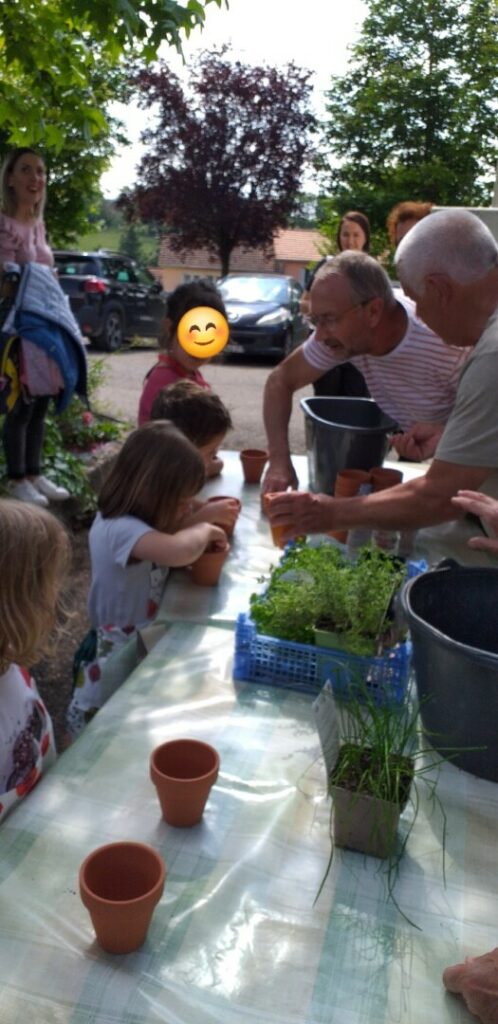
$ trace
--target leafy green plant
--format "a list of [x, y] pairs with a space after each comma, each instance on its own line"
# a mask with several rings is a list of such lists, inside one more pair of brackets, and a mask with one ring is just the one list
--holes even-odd
[[250, 605], [251, 615], [260, 632], [283, 639], [313, 643], [313, 624], [341, 634], [349, 651], [362, 656], [381, 653], [383, 647], [394, 644], [392, 601], [394, 595], [406, 576], [406, 566], [400, 561], [392, 558], [373, 545], [361, 549], [355, 562], [349, 561], [336, 546], [326, 543], [312, 546], [302, 541], [288, 549], [280, 565], [272, 569], [263, 595], [252, 594]]

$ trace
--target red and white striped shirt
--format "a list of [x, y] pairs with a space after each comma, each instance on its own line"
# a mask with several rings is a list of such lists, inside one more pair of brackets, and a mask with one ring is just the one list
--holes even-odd
[[[460, 373], [473, 348], [453, 347], [446, 344], [415, 315], [415, 305], [403, 292], [395, 291], [396, 300], [405, 308], [408, 318], [407, 328], [403, 338], [395, 348], [382, 356], [359, 355], [346, 360], [356, 366], [363, 375], [371, 395], [383, 411], [394, 419], [402, 430], [407, 430], [417, 422], [446, 422], [454, 404]], [[338, 360], [327, 346], [312, 334], [302, 347], [303, 355], [310, 365], [325, 372], [345, 360]]]

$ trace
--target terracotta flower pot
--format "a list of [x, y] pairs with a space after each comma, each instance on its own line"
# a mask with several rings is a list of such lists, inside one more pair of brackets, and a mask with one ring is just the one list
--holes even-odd
[[398, 470], [385, 467], [376, 467], [370, 470], [370, 475], [372, 486], [372, 491], [377, 492], [400, 484], [403, 480], [403, 473]]
[[240, 458], [242, 465], [245, 481], [248, 483], [259, 483], [266, 463], [269, 457], [267, 450], [253, 449], [245, 449], [240, 452]]
[[[237, 505], [237, 518], [240, 513], [242, 505], [240, 500], [234, 497], [228, 496], [217, 496], [219, 495], [208, 498], [208, 503], [217, 503], [217, 502], [230, 500]], [[227, 537], [231, 537], [235, 528], [236, 520], [231, 528], [225, 525], [220, 523], [214, 525], [218, 525], [224, 530]]]
[[[280, 548], [284, 548], [286, 541], [282, 538], [287, 527], [279, 525], [272, 525], [270, 522], [270, 526], [273, 543]], [[267, 515], [272, 500], [275, 495], [273, 492], [267, 492], [262, 498], [262, 507], [263, 513]]]
[[168, 824], [178, 827], [190, 827], [195, 825], [201, 820], [210, 791], [217, 779], [220, 761], [217, 751], [207, 743], [192, 739], [179, 739], [164, 743], [153, 751], [150, 760], [150, 777], [156, 788], [164, 819]]
[[[366, 493], [368, 487], [370, 483], [370, 473], [366, 471], [357, 469], [345, 469], [337, 474], [335, 482], [334, 493], [334, 497], [341, 498], [353, 497], [360, 493], [361, 488]], [[340, 530], [338, 531], [332, 531], [330, 535], [342, 543], [346, 543], [348, 535], [348, 530]]]
[[223, 566], [230, 549], [223, 550], [207, 548], [197, 561], [192, 564], [191, 569], [191, 580], [198, 585], [209, 586], [216, 585], [219, 581]]
[[117, 842], [99, 847], [88, 855], [80, 867], [79, 878], [80, 893], [82, 901], [89, 912], [99, 945], [109, 953], [129, 953], [140, 947], [145, 940], [154, 909], [162, 895], [166, 874], [166, 867], [160, 855], [150, 846], [136, 842]]

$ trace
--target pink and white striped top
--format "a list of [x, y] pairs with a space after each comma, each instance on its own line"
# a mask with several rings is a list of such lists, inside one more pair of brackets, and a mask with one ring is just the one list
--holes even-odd
[[[446, 423], [454, 404], [460, 372], [473, 349], [448, 346], [415, 315], [415, 304], [400, 291], [395, 291], [396, 298], [406, 310], [408, 321], [406, 333], [398, 345], [390, 352], [382, 356], [358, 355], [348, 360], [360, 370], [364, 377], [371, 395], [384, 412], [392, 417], [404, 432], [418, 422]], [[304, 357], [314, 368], [326, 371], [340, 363], [323, 342], [317, 341], [314, 332], [302, 347]]]

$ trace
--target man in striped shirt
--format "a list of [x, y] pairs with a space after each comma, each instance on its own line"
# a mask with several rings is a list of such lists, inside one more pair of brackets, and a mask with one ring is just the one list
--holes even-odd
[[[327, 495], [290, 492], [279, 494], [272, 502], [269, 512], [271, 524], [289, 527], [283, 538], [354, 527], [378, 529], [411, 529], [445, 523], [459, 518], [463, 512], [452, 500], [459, 490], [479, 490], [496, 497], [498, 492], [498, 245], [485, 225], [473, 214], [460, 210], [445, 210], [431, 214], [414, 227], [401, 242], [396, 255], [397, 271], [405, 292], [416, 301], [417, 313], [449, 344], [474, 349], [462, 368], [454, 405], [436, 449], [434, 459], [426, 475], [381, 492], [348, 499], [335, 499]], [[319, 315], [334, 314], [346, 343], [344, 318], [360, 314], [345, 307], [341, 310], [319, 308]]]
[[288, 428], [294, 391], [313, 382], [334, 366], [346, 360], [350, 361], [362, 372], [371, 395], [380, 407], [397, 422], [403, 432], [392, 440], [401, 456], [417, 461], [428, 458], [433, 454], [454, 403], [461, 368], [470, 353], [469, 349], [448, 347], [415, 315], [415, 304], [400, 291], [394, 292], [386, 273], [374, 259], [363, 252], [346, 251], [333, 260], [323, 265], [315, 276], [311, 292], [311, 319], [315, 329], [311, 337], [276, 368], [268, 378], [265, 390], [263, 413], [269, 443], [270, 463], [264, 483], [264, 491], [277, 491], [298, 484], [291, 463], [288, 441]]

